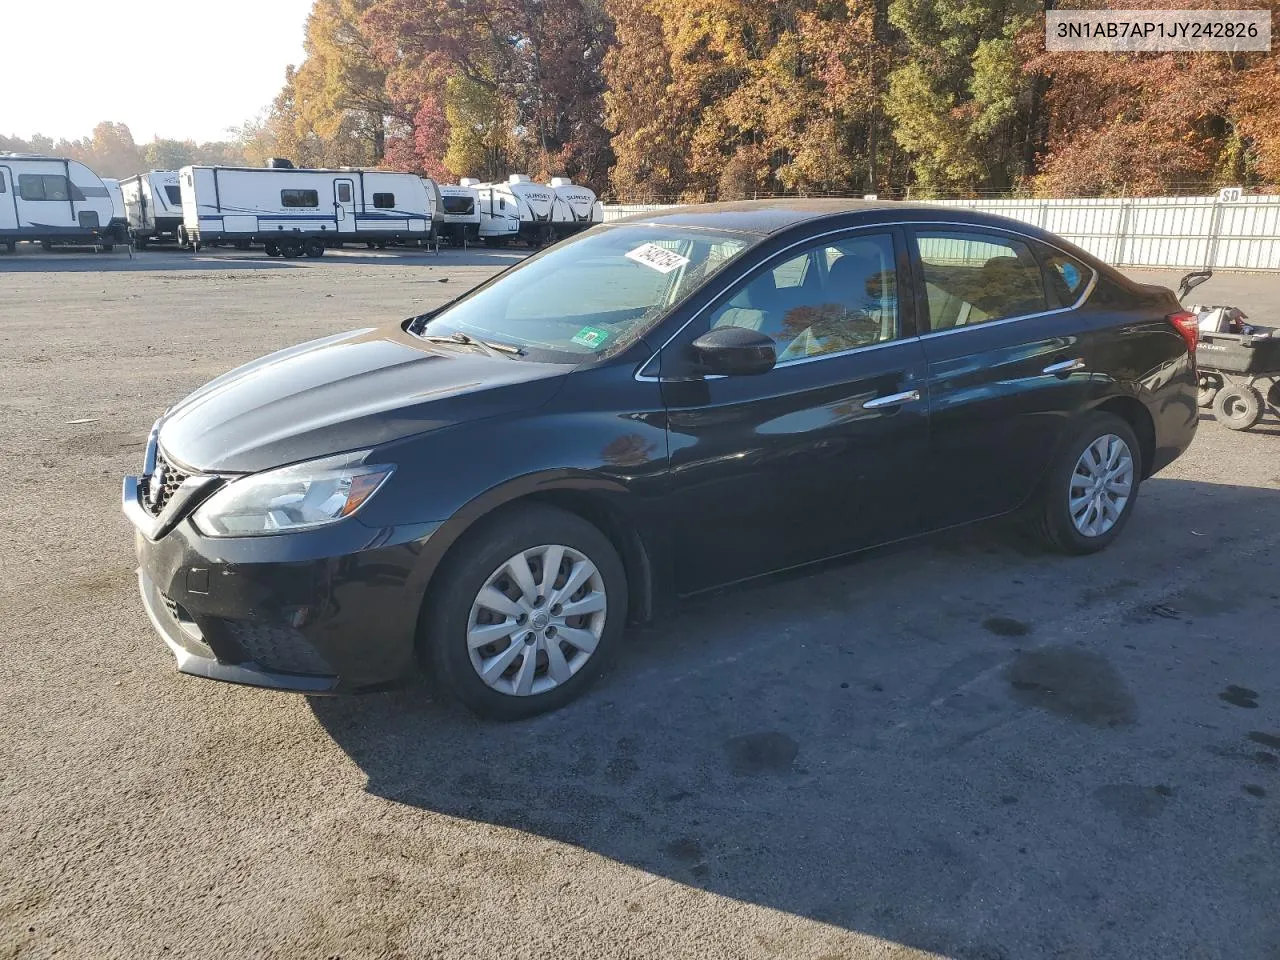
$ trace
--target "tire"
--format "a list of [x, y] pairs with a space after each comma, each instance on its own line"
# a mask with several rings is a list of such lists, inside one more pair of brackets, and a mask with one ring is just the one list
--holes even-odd
[[1198, 407], [1207, 408], [1212, 407], [1214, 399], [1223, 386], [1221, 378], [1211, 374], [1201, 373], [1199, 377], [1197, 400]]
[[274, 242], [269, 241], [264, 244], [264, 252], [270, 257], [276, 257], [280, 256], [280, 251], [278, 245]]
[[[427, 664], [440, 685], [477, 715], [487, 719], [510, 720], [526, 718], [561, 707], [582, 694], [607, 667], [619, 644], [627, 613], [627, 583], [622, 561], [606, 536], [592, 524], [574, 514], [548, 505], [515, 505], [479, 522], [454, 548], [424, 604], [421, 627]], [[507, 572], [507, 562], [527, 554], [532, 586], [541, 582], [541, 550], [565, 548], [557, 582], [563, 587], [566, 573], [579, 571], [583, 559], [595, 568], [589, 579], [572, 595], [604, 593], [605, 609], [570, 618], [570, 623], [552, 616], [554, 593], [542, 599], [541, 606], [531, 602]], [[529, 610], [520, 621], [512, 615], [492, 613], [477, 601], [485, 585], [490, 596], [501, 589], [512, 607]], [[473, 651], [468, 640], [469, 631], [487, 626], [498, 631], [494, 641]], [[566, 638], [570, 629], [579, 637], [599, 636], [589, 654]], [[553, 643], [559, 652], [564, 679], [554, 678], [548, 653]], [[478, 673], [485, 662], [503, 670], [488, 684]], [[540, 692], [515, 693], [525, 679], [533, 690], [544, 687]], [[545, 634], [536, 627], [550, 617]], [[523, 670], [531, 655], [530, 677]], [[501, 659], [514, 648], [515, 658]]]
[[[1079, 555], [1095, 553], [1107, 547], [1121, 532], [1132, 514], [1137, 499], [1143, 468], [1141, 448], [1131, 427], [1120, 417], [1101, 411], [1086, 416], [1055, 457], [1048, 470], [1033, 504], [1028, 526], [1035, 537], [1048, 548], [1057, 552]], [[1073, 511], [1070, 492], [1083, 489], [1077, 500], [1087, 497], [1090, 483], [1101, 479], [1091, 477], [1085, 457], [1090, 448], [1104, 459], [1111, 446], [1106, 438], [1119, 441], [1130, 463], [1125, 473], [1116, 473], [1115, 483], [1129, 482], [1123, 498], [1112, 495], [1110, 483], [1094, 490], [1114, 509], [1120, 499], [1118, 515], [1097, 510], [1098, 501]], [[1095, 518], [1093, 533], [1088, 531], [1090, 517]]]
[[303, 256], [304, 252], [304, 245], [302, 241], [297, 239], [287, 239], [280, 241], [278, 247], [280, 256], [286, 258], [297, 258]]
[[310, 258], [318, 258], [323, 256], [325, 252], [325, 247], [322, 241], [318, 238], [313, 237], [306, 240], [303, 246], [305, 255]]
[[1230, 385], [1218, 393], [1213, 405], [1213, 413], [1218, 422], [1232, 430], [1240, 431], [1250, 429], [1262, 418], [1263, 402], [1260, 393], [1251, 386], [1242, 386]]

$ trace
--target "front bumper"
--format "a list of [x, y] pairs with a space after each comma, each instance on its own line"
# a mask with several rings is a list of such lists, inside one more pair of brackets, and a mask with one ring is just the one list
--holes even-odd
[[[214, 538], [203, 536], [186, 515], [176, 518], [167, 510], [153, 518], [142, 505], [137, 478], [125, 478], [122, 506], [135, 527], [139, 590], [150, 620], [173, 654], [182, 673], [230, 682], [314, 694], [334, 693], [388, 686], [406, 678], [414, 669], [418, 613], [425, 590], [420, 560], [425, 542], [437, 525], [374, 529], [352, 518], [324, 529], [260, 537]], [[176, 496], [171, 509], [181, 513], [187, 506]]]

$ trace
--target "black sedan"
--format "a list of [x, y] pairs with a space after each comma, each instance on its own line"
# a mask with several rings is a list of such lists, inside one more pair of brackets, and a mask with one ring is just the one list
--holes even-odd
[[684, 595], [986, 518], [1017, 514], [1053, 548], [1082, 555], [1106, 547], [1130, 520], [1141, 482], [1186, 450], [1197, 424], [1194, 322], [1167, 289], [1136, 284], [1065, 241], [1020, 223], [955, 209], [896, 203], [790, 200], [691, 206], [602, 225], [543, 251], [439, 309], [394, 325], [332, 336], [278, 352], [216, 379], [166, 412], [150, 436], [143, 475], [124, 479], [123, 508], [135, 526], [142, 600], [183, 673], [316, 694], [382, 686], [409, 676], [418, 663], [468, 706], [487, 717], [517, 718], [559, 706], [582, 692], [615, 654], [626, 623], [652, 618]]

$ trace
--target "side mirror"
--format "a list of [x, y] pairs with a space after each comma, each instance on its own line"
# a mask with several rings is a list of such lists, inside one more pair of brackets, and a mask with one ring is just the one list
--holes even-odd
[[776, 347], [772, 338], [756, 330], [734, 326], [715, 327], [693, 342], [692, 349], [704, 373], [728, 376], [746, 376], [763, 374], [774, 368], [776, 361]]
[[1186, 296], [1191, 290], [1210, 279], [1213, 275], [1212, 270], [1203, 270], [1189, 273], [1182, 277], [1177, 295], [1179, 300]]

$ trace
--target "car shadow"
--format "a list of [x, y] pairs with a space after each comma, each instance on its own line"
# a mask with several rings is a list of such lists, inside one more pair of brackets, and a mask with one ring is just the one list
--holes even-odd
[[[1222, 708], [1217, 675], [1203, 677], [1203, 704], [1164, 712], [1186, 700], [1181, 672], [1171, 674], [1169, 641], [1193, 634], [1219, 583], [1255, 590], [1256, 564], [1237, 582], [1231, 565], [1280, 540], [1280, 490], [1158, 479], [1150, 482], [1127, 534], [1106, 553], [1087, 559], [1047, 555], [999, 527], [972, 528], [687, 602], [671, 620], [630, 631], [617, 667], [585, 698], [556, 713], [511, 725], [479, 721], [423, 685], [363, 697], [310, 699], [314, 716], [367, 777], [367, 791], [399, 804], [560, 841], [692, 887], [918, 948], [960, 957], [1149, 955], [1117, 949], [1117, 936], [1174, 936], [1166, 955], [1188, 955], [1167, 924], [1198, 923], [1207, 943], [1216, 922], [1263, 931], [1265, 907], [1236, 867], [1254, 843], [1252, 831], [1223, 810], [1195, 817], [1204, 764], [1221, 762], [1194, 741]], [[1242, 828], [1238, 843], [1205, 826], [1215, 815]], [[1179, 645], [1188, 672], [1202, 669], [1194, 646]], [[1280, 662], [1256, 663], [1258, 675], [1280, 676]], [[1201, 892], [1189, 902], [1180, 891], [1186, 883]], [[1177, 795], [1181, 813], [1161, 816]], [[1238, 531], [1263, 531], [1248, 545]]]

